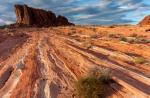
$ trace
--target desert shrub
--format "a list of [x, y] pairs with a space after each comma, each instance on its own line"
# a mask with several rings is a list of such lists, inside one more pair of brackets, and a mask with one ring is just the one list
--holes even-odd
[[124, 35], [119, 34], [115, 34], [114, 32], [114, 34], [112, 33], [107, 36], [110, 38], [120, 38]]
[[117, 25], [113, 25], [109, 26], [109, 28], [115, 28], [116, 26]]
[[71, 32], [70, 33], [69, 31], [68, 36], [71, 36], [77, 32], [73, 31]]
[[111, 73], [110, 69], [106, 68], [96, 68], [98, 67], [90, 69], [88, 73], [89, 73], [88, 76], [93, 77], [94, 77], [105, 83], [107, 83], [111, 78]]
[[131, 44], [136, 43], [137, 39], [133, 37], [121, 37], [120, 40], [126, 42], [130, 43]]
[[83, 78], [79, 80], [76, 84], [76, 89], [77, 87], [78, 94], [80, 98], [99, 98], [103, 97], [105, 88], [104, 84], [96, 78], [92, 77], [86, 77], [88, 78]]
[[127, 38], [125, 37], [121, 37], [120, 40], [126, 42], [127, 42]]
[[127, 38], [127, 41], [126, 42], [133, 44], [137, 42], [138, 39], [131, 38]]
[[115, 34], [109, 34], [108, 36], [111, 38], [115, 38], [116, 37]]
[[110, 70], [106, 69], [102, 69], [94, 68], [95, 69], [91, 69], [87, 77], [79, 79], [76, 83], [76, 89], [78, 94], [80, 98], [103, 98], [105, 94], [106, 90], [106, 85], [107, 87], [106, 83], [108, 83], [111, 78], [110, 75]]
[[146, 62], [146, 60], [142, 57], [138, 57], [134, 59], [134, 63], [137, 64], [142, 64]]
[[150, 43], [150, 40], [142, 38], [139, 38], [138, 41], [140, 43]]

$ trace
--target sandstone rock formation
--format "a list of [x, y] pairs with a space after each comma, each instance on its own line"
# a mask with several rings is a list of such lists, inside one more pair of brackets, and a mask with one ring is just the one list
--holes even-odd
[[150, 25], [150, 15], [149, 15], [145, 17], [139, 24], [140, 25]]
[[[85, 77], [89, 69], [97, 67], [100, 68], [109, 68], [112, 72], [112, 78], [114, 82], [107, 83], [106, 92], [106, 98], [149, 98], [150, 92], [150, 62], [149, 64], [150, 56], [150, 43], [142, 44], [137, 43], [135, 44], [125, 43], [121, 43], [119, 38], [123, 37], [127, 37], [132, 34], [137, 34], [137, 39], [141, 38], [140, 36], [146, 40], [150, 40], [150, 34], [145, 31], [148, 28], [136, 26], [116, 26], [115, 29], [108, 26], [94, 26], [85, 26], [83, 27], [75, 26], [72, 27], [59, 27], [51, 29], [52, 28], [22, 28], [0, 29], [0, 98], [80, 98], [77, 94], [75, 85], [75, 81], [81, 78], [81, 77]], [[123, 35], [118, 38], [110, 38], [109, 34], [119, 35]], [[102, 70], [108, 77], [108, 70]], [[139, 63], [141, 62], [141, 58], [143, 58], [145, 62]], [[91, 37], [94, 35], [99, 37]]]
[[18, 24], [28, 25], [35, 26], [33, 25], [38, 26], [55, 26], [68, 25], [72, 25], [74, 24], [70, 23], [66, 17], [58, 15], [60, 16], [56, 17], [55, 13], [54, 13], [51, 11], [46, 11], [41, 9], [37, 9], [30, 7], [29, 7], [26, 5], [15, 5], [15, 7], [16, 19], [17, 19], [16, 22]]

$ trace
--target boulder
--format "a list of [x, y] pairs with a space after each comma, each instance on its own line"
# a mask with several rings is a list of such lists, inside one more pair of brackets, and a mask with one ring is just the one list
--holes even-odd
[[15, 5], [16, 21], [17, 24], [31, 26], [57, 26], [68, 25], [72, 25], [74, 24], [70, 23], [66, 17], [59, 15], [57, 18], [55, 14], [56, 13], [54, 13], [51, 11], [47, 11], [42, 9], [38, 9], [30, 7], [29, 7], [26, 5]]

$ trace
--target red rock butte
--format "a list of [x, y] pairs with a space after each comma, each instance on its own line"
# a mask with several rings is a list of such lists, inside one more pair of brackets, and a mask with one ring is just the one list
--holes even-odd
[[[67, 19], [61, 16], [56, 17], [56, 15], [50, 11], [46, 11], [39, 9], [30, 8], [25, 5], [16, 5], [17, 23], [1, 28], [0, 26], [0, 98], [84, 98], [79, 96], [77, 88], [75, 83], [82, 78], [89, 76], [89, 72], [91, 69], [96, 72], [96, 75], [101, 75], [104, 80], [110, 78], [112, 78], [104, 85], [105, 91], [97, 90], [98, 85], [91, 89], [94, 91], [93, 96], [95, 91], [99, 93], [98, 95], [102, 92], [105, 96], [100, 98], [150, 98], [150, 26], [128, 25], [97, 26], [84, 25], [70, 26], [58, 26], [60, 25], [68, 25], [70, 24]], [[39, 28], [35, 25], [47, 26], [51, 26], [49, 27]], [[97, 73], [94, 67], [100, 69], [100, 72]], [[99, 98], [96, 94], [96, 97], [87, 96], [89, 98]], [[93, 80], [88, 87], [89, 88], [92, 83], [95, 84]], [[25, 24], [25, 26], [21, 27], [21, 24]], [[50, 27], [52, 26], [56, 26], [58, 27]]]
[[146, 16], [140, 23], [139, 21], [139, 25], [150, 25], [150, 15]]
[[54, 13], [51, 11], [47, 11], [42, 9], [38, 9], [30, 7], [29, 7], [26, 5], [15, 5], [16, 21], [17, 24], [29, 25], [34, 26], [60, 26], [64, 25], [62, 26], [69, 25], [75, 25], [72, 23], [70, 23], [66, 17], [60, 15], [56, 16], [55, 13]]

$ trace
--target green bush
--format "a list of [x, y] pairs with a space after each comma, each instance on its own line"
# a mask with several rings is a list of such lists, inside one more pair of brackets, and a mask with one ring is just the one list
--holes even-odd
[[78, 94], [80, 98], [103, 98], [105, 94], [106, 88], [107, 85], [105, 84], [109, 82], [111, 77], [110, 76], [110, 70], [106, 69], [102, 69], [94, 68], [95, 69], [91, 69], [89, 72], [88, 76], [84, 78], [79, 79], [76, 83], [76, 89]]
[[79, 80], [76, 84], [76, 86], [78, 93], [79, 97], [84, 98], [99, 98], [103, 97], [105, 88], [103, 87], [105, 87], [103, 83], [96, 78], [92, 77], [86, 77], [88, 78], [83, 78]]

